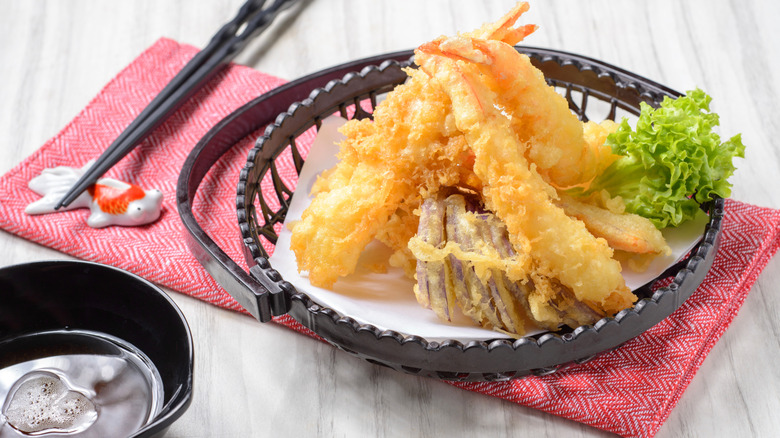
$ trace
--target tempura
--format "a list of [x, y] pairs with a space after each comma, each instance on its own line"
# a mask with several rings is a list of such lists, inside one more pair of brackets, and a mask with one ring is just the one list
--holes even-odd
[[[561, 189], [585, 185], [616, 158], [602, 142], [614, 124], [581, 123], [569, 109], [566, 99], [546, 83], [542, 72], [512, 46], [537, 29], [532, 25], [512, 27], [529, 5], [521, 2], [505, 16], [470, 33], [438, 38], [422, 45], [414, 52], [418, 69], [408, 69], [409, 81], [395, 88], [376, 109], [371, 120], [352, 120], [343, 126], [338, 165], [321, 176], [314, 188], [316, 197], [293, 228], [291, 245], [299, 266], [313, 285], [327, 287], [355, 270], [359, 255], [370, 241], [377, 238], [395, 251], [389, 262], [402, 267], [419, 282], [414, 290], [421, 305], [433, 309], [442, 320], [449, 320], [457, 302], [460, 310], [480, 325], [513, 334], [522, 334], [529, 323], [552, 330], [560, 324], [581, 325], [629, 307], [637, 299], [625, 285], [619, 262], [613, 258], [613, 249], [653, 254], [667, 251], [663, 237], [643, 218], [563, 195]], [[612, 199], [610, 206], [620, 205], [620, 199]]]

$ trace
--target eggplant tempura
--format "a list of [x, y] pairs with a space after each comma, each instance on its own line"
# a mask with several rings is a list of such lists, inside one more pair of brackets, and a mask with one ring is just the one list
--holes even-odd
[[574, 200], [561, 193], [564, 188], [586, 184], [616, 158], [602, 142], [616, 124], [581, 123], [569, 109], [566, 99], [546, 83], [542, 73], [512, 47], [537, 28], [531, 25], [513, 27], [528, 5], [521, 2], [504, 17], [473, 32], [423, 43], [414, 53], [418, 69], [408, 69], [408, 82], [395, 88], [375, 110], [373, 120], [351, 120], [340, 130], [347, 138], [340, 144], [339, 163], [319, 178], [314, 188], [315, 198], [292, 229], [291, 245], [300, 271], [307, 271], [312, 285], [326, 287], [354, 271], [360, 254], [369, 242], [377, 238], [395, 251], [388, 263], [404, 267], [408, 275], [416, 279], [415, 294], [420, 305], [431, 308], [441, 320], [450, 320], [456, 307], [480, 325], [520, 336], [530, 324], [551, 330], [562, 324], [578, 327], [631, 306], [636, 298], [626, 286], [613, 250], [655, 255], [669, 251], [659, 231], [643, 217], [620, 212], [620, 201], [594, 197]]

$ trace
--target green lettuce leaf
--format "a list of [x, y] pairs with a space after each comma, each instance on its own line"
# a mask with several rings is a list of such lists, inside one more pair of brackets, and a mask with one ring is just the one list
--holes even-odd
[[648, 218], [660, 229], [670, 226], [676, 226], [694, 216], [700, 204], [712, 200], [713, 196], [728, 197], [731, 192], [731, 185], [727, 180], [736, 170], [731, 160], [735, 157], [744, 157], [744, 147], [739, 134], [724, 142], [713, 130], [719, 123], [718, 114], [708, 112], [711, 97], [697, 88], [676, 99], [665, 98], [657, 110], [643, 102], [636, 128], [632, 129], [627, 120], [622, 120], [617, 131], [609, 135], [606, 141], [614, 153], [622, 156], [596, 177], [584, 194], [605, 190], [612, 196], [622, 196], [628, 211]]

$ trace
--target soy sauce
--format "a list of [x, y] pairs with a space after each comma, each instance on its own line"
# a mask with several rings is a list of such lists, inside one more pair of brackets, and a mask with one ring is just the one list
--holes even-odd
[[138, 430], [152, 419], [161, 409], [164, 394], [160, 375], [152, 362], [144, 353], [125, 341], [103, 333], [80, 330], [59, 330], [21, 336], [0, 343], [0, 438], [40, 437], [86, 437], [127, 436]]

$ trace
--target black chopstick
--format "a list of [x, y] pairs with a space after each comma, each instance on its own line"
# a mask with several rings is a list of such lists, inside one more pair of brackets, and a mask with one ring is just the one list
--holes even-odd
[[156, 128], [211, 79], [241, 51], [251, 39], [266, 29], [280, 12], [296, 0], [276, 0], [267, 8], [261, 9], [267, 0], [248, 0], [239, 10], [235, 17], [219, 29], [207, 46], [188, 62], [182, 69], [114, 141], [56, 205], [55, 210], [68, 205], [73, 201], [109, 169], [137, 146]]

